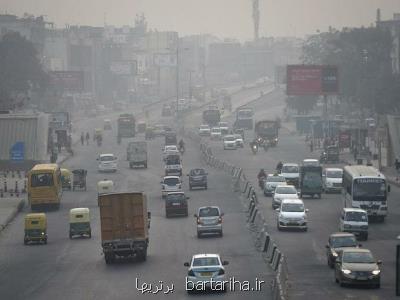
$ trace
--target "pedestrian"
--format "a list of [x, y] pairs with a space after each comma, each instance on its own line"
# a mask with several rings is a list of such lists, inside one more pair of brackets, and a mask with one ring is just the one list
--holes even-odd
[[310, 152], [313, 152], [313, 141], [311, 141], [310, 144]]
[[395, 167], [398, 174], [400, 167], [400, 162], [398, 158], [396, 158], [395, 161]]
[[356, 146], [354, 149], [353, 155], [354, 153], [354, 159], [356, 162], [358, 154], [358, 150]]
[[86, 142], [88, 146], [89, 144], [90, 136], [88, 131], [86, 134]]
[[82, 131], [81, 136], [81, 145], [84, 145], [84, 134]]
[[59, 153], [61, 153], [61, 142], [57, 142], [58, 152]]

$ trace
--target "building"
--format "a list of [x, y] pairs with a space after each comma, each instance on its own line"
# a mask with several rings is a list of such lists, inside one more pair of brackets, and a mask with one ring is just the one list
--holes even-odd
[[377, 27], [388, 29], [390, 32], [392, 37], [393, 45], [391, 53], [392, 66], [392, 70], [394, 74], [400, 74], [400, 13], [396, 13], [393, 15], [393, 19], [391, 20], [382, 21], [380, 18], [380, 10], [378, 10], [377, 13], [377, 22], [376, 20]]

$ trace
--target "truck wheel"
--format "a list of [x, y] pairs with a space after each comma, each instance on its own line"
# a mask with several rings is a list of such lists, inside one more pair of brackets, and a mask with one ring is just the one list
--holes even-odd
[[25, 238], [24, 240], [24, 245], [27, 245], [28, 243], [28, 242]]
[[47, 242], [47, 238], [44, 239], [44, 243], [46, 246]]
[[363, 240], [366, 241], [368, 240], [368, 233], [365, 233], [363, 236]]
[[69, 233], [69, 238], [72, 239], [73, 237], [72, 233]]
[[144, 165], [144, 168], [148, 169], [147, 168], [147, 161]]
[[88, 238], [91, 238], [91, 231], [89, 231], [88, 236]]
[[146, 261], [147, 259], [147, 249], [143, 251], [138, 253], [137, 256], [140, 261]]

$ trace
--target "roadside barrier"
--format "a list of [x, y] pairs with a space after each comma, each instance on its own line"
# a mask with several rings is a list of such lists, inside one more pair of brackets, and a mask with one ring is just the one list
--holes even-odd
[[274, 278], [271, 283], [271, 298], [275, 300], [284, 300], [288, 299], [288, 291], [289, 287], [288, 282], [288, 272], [286, 258], [280, 250], [275, 242], [267, 231], [267, 227], [264, 215], [259, 207], [259, 203], [256, 191], [252, 183], [248, 180], [242, 168], [237, 167], [217, 158], [213, 155], [210, 147], [195, 133], [190, 131], [185, 134], [194, 141], [199, 142], [202, 157], [206, 164], [217, 169], [222, 170], [232, 177], [232, 184], [234, 191], [239, 193], [244, 202], [247, 213], [247, 221], [250, 230], [253, 234], [255, 239], [255, 245], [258, 250], [262, 252], [264, 259], [275, 273]]

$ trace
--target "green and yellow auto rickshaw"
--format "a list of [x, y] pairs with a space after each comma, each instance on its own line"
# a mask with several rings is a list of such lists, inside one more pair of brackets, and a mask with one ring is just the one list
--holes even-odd
[[61, 178], [62, 188], [66, 190], [71, 190], [72, 188], [72, 178], [73, 176], [71, 171], [67, 169], [63, 168], [60, 169], [61, 173]]
[[69, 235], [70, 239], [71, 239], [75, 236], [86, 236], [91, 239], [90, 213], [89, 208], [75, 208], [70, 210], [69, 219], [70, 224]]
[[24, 244], [26, 245], [31, 242], [42, 243], [47, 244], [47, 218], [45, 213], [30, 213], [25, 216], [25, 225]]

